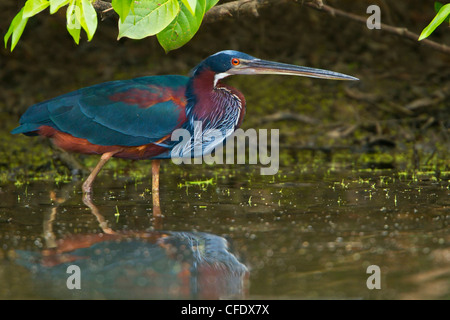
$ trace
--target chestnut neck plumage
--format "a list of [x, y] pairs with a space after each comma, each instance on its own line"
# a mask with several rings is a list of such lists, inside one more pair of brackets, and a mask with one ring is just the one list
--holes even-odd
[[241, 125], [245, 112], [245, 99], [242, 93], [235, 89], [222, 83], [220, 77], [216, 77], [216, 73], [206, 66], [200, 66], [194, 72], [188, 83], [186, 94], [187, 98], [186, 115], [191, 127], [194, 121], [202, 121], [203, 127], [209, 129], [230, 130], [234, 130]]

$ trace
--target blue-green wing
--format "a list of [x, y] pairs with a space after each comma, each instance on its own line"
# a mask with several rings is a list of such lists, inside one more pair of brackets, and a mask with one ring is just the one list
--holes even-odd
[[186, 103], [185, 92], [188, 78], [181, 76], [155, 76], [119, 81], [113, 81], [81, 89], [35, 105], [31, 106], [20, 119], [20, 126], [12, 131], [12, 133], [22, 133], [32, 135], [43, 125], [51, 127], [79, 138], [83, 138], [94, 144], [103, 145], [137, 146], [155, 142], [170, 134], [186, 120], [185, 107]]

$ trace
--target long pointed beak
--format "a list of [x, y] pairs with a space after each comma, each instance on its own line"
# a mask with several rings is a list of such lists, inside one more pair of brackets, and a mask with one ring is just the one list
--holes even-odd
[[227, 71], [228, 74], [264, 74], [287, 75], [291, 75], [334, 80], [359, 80], [358, 78], [347, 75], [344, 74], [326, 70], [299, 66], [269, 61], [257, 59], [251, 60], [247, 60], [241, 59], [239, 65]]

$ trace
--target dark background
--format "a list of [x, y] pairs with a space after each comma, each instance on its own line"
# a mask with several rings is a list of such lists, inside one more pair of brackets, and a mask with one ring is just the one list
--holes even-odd
[[[83, 87], [106, 81], [158, 74], [185, 74], [208, 55], [224, 49], [240, 50], [261, 58], [342, 72], [360, 78], [360, 82], [345, 82], [281, 76], [236, 76], [225, 80], [244, 93], [248, 103], [243, 128], [280, 128], [280, 174], [262, 177], [254, 165], [176, 166], [167, 161], [161, 167], [161, 202], [164, 219], [163, 229], [148, 219], [152, 212], [149, 161], [110, 161], [95, 182], [94, 203], [113, 229], [118, 231], [156, 229], [175, 231], [196, 230], [226, 237], [230, 240], [232, 250], [251, 269], [250, 298], [352, 298], [448, 299], [448, 201], [450, 102], [450, 56], [436, 51], [420, 43], [378, 30], [368, 30], [365, 25], [308, 8], [300, 0], [263, 8], [259, 17], [239, 15], [227, 20], [203, 25], [192, 41], [182, 48], [166, 54], [153, 37], [139, 41], [117, 38], [117, 20], [111, 19], [101, 22], [92, 42], [88, 43], [85, 36], [77, 47], [66, 30], [64, 10], [52, 17], [47, 12], [30, 19], [22, 38], [13, 53], [0, 48], [0, 240], [0, 296], [10, 298], [43, 298], [33, 291], [30, 272], [13, 262], [16, 250], [40, 251], [44, 244], [43, 224], [52, 217], [56, 239], [67, 236], [99, 233], [99, 223], [81, 201], [81, 176], [74, 174], [75, 160], [87, 167], [94, 167], [100, 157], [77, 155], [67, 158], [51, 148], [47, 140], [10, 134], [24, 111], [32, 104]], [[332, 6], [364, 17], [369, 4], [379, 4], [382, 22], [397, 27], [405, 27], [418, 34], [434, 17], [433, 1], [374, 1], [337, 0], [324, 2]], [[0, 34], [5, 34], [11, 21], [26, 1], [0, 0]], [[366, 290], [366, 267], [373, 264], [382, 266], [382, 290]], [[429, 37], [434, 41], [450, 45], [450, 29], [444, 24]], [[52, 286], [44, 282], [44, 297]], [[187, 182], [202, 182], [213, 184], [192, 185]]]
[[[117, 40], [117, 20], [113, 17], [100, 22], [93, 40], [87, 43], [84, 32], [79, 47], [75, 44], [65, 28], [65, 7], [52, 17], [47, 11], [30, 19], [23, 35], [14, 52], [4, 49], [0, 49], [0, 108], [5, 124], [5, 134], [16, 125], [20, 115], [32, 104], [83, 87], [106, 81], [158, 74], [188, 74], [189, 70], [210, 54], [226, 49], [238, 50], [266, 59], [332, 70], [353, 75], [362, 80], [354, 83], [270, 76], [250, 77], [237, 77], [227, 80], [245, 93], [248, 108], [243, 127], [274, 127], [284, 129], [282, 142], [296, 148], [332, 146], [357, 148], [359, 152], [373, 151], [374, 146], [408, 152], [408, 162], [414, 166], [426, 165], [435, 160], [447, 167], [445, 160], [448, 151], [450, 78], [450, 56], [436, 51], [420, 43], [379, 30], [370, 30], [363, 24], [341, 17], [334, 17], [305, 6], [300, 1], [279, 3], [261, 9], [259, 17], [239, 15], [224, 21], [203, 24], [191, 42], [179, 49], [165, 54], [154, 36], [139, 41], [127, 39]], [[397, 27], [404, 27], [419, 34], [435, 15], [433, 1], [325, 1], [328, 5], [367, 17], [366, 10], [370, 4], [380, 5], [382, 22]], [[3, 0], [0, 4], [0, 34], [5, 34], [13, 17], [20, 9], [25, 1]], [[450, 29], [443, 24], [429, 38], [439, 43], [450, 43]], [[268, 117], [281, 111], [290, 113], [287, 118], [300, 114], [303, 119], [291, 121], [264, 122]]]

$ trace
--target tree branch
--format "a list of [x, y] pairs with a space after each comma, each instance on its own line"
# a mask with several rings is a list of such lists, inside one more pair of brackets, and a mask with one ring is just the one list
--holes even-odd
[[[259, 16], [258, 11], [259, 8], [267, 6], [272, 3], [268, 0], [235, 0], [237, 1], [228, 2], [223, 4], [217, 5], [212, 8], [206, 13], [202, 22], [209, 23], [220, 21], [232, 17], [239, 15], [249, 15]], [[117, 14], [112, 10], [111, 2], [103, 0], [97, 0], [93, 5], [97, 12], [98, 12], [102, 15], [102, 19], [104, 19]], [[287, 1], [285, 0], [281, 0], [277, 3]]]
[[272, 4], [269, 0], [238, 0], [218, 5], [212, 8], [205, 14], [203, 22], [210, 23], [220, 21], [232, 17], [240, 15], [252, 15], [256, 17], [260, 16], [257, 9], [268, 6]]
[[97, 12], [101, 15], [101, 19], [103, 20], [114, 15], [118, 17], [118, 15], [113, 9], [110, 1], [108, 1], [98, 0], [93, 3], [93, 6]]
[[[408, 28], [395, 27], [382, 23], [381, 24], [381, 30], [385, 31], [389, 33], [409, 39], [417, 42], [422, 45], [427, 46], [435, 50], [448, 54], [450, 54], [450, 47], [446, 46], [447, 45], [437, 43], [431, 40], [426, 39], [419, 42], [418, 41], [419, 35], [412, 32], [407, 29]], [[327, 13], [334, 17], [335, 16], [341, 16], [351, 20], [366, 24], [367, 20], [367, 17], [354, 14], [343, 11], [324, 4], [320, 1], [312, 1], [310, 2], [305, 2], [304, 5]]]
[[[219, 21], [240, 15], [248, 15], [259, 16], [258, 9], [275, 4], [268, 0], [237, 0], [218, 5], [212, 8], [205, 14], [203, 22], [210, 23]], [[361, 16], [338, 9], [332, 7], [323, 3], [322, 0], [311, 0], [307, 1], [291, 0], [280, 0], [275, 3], [292, 2], [297, 3], [329, 14], [332, 16], [339, 16], [365, 24], [367, 20], [367, 16]], [[419, 35], [412, 32], [405, 28], [396, 27], [381, 23], [381, 30], [405, 38], [418, 42]], [[113, 15], [118, 15], [113, 11], [110, 1], [98, 0], [94, 4], [94, 8], [101, 14], [103, 19]], [[450, 54], [450, 47], [433, 41], [428, 39], [424, 39], [418, 43], [446, 54]]]
[[108, 1], [98, 0], [93, 3], [94, 8], [98, 11], [102, 11], [107, 10], [111, 8], [112, 8], [111, 1]]

